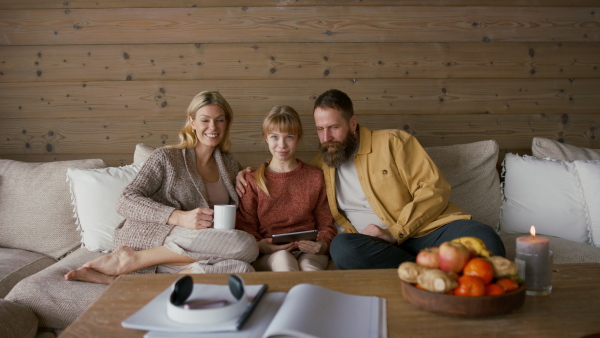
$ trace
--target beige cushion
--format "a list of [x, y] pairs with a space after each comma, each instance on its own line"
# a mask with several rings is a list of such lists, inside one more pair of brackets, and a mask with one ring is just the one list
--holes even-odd
[[32, 310], [38, 318], [40, 328], [56, 330], [63, 330], [79, 316], [108, 286], [99, 284], [64, 280], [64, 274], [71, 270], [78, 268], [86, 262], [104, 254], [92, 252], [84, 248], [80, 248], [53, 265], [19, 282], [5, 298], [25, 306]]
[[147, 161], [147, 160], [155, 149], [156, 148], [147, 145], [143, 143], [140, 143], [136, 145], [136, 146], [134, 154], [134, 159], [133, 164], [141, 164]]
[[45, 268], [55, 263], [56, 261], [44, 255], [37, 253], [18, 249], [0, 248], [0, 298], [4, 298], [13, 287], [21, 280], [40, 271]]
[[[548, 236], [544, 236], [550, 238], [550, 248], [553, 252], [553, 260], [554, 264], [581, 263], [596, 263], [600, 262], [600, 248], [589, 245], [578, 243], [568, 240], [556, 237]], [[524, 234], [509, 234], [501, 233], [500, 236], [504, 243], [508, 259], [514, 260], [516, 251], [516, 239]]]
[[502, 203], [499, 177], [496, 165], [498, 160], [499, 146], [495, 140], [489, 140], [465, 144], [424, 148], [429, 155], [446, 177], [452, 187], [450, 201], [454, 203], [473, 216], [473, 219], [489, 225], [496, 229], [498, 228], [500, 212], [500, 207]]
[[595, 149], [583, 148], [561, 143], [557, 141], [545, 138], [534, 137], [532, 144], [532, 155], [538, 158], [547, 158], [564, 161], [589, 160], [600, 160], [600, 149]]
[[36, 336], [38, 324], [38, 320], [33, 312], [24, 306], [12, 302], [4, 299], [0, 299], [0, 337], [15, 337], [24, 338], [28, 337], [32, 338]]
[[66, 174], [67, 168], [79, 168], [84, 169], [106, 167], [104, 161], [97, 159], [84, 160], [64, 161], [41, 163], [29, 163], [10, 160], [0, 160], [0, 234], [0, 247], [16, 248], [41, 253], [57, 259], [78, 246], [80, 242], [80, 237], [76, 229], [69, 187], [66, 181]]

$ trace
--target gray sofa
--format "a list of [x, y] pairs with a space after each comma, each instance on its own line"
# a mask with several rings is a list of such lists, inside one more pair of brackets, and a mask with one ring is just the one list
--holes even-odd
[[[105, 289], [105, 285], [64, 281], [63, 274], [104, 253], [91, 251], [81, 245], [82, 240], [77, 220], [73, 217], [73, 203], [69, 186], [65, 179], [67, 168], [93, 169], [107, 166], [101, 159], [42, 163], [26, 163], [0, 159], [0, 337], [21, 337], [50, 336], [58, 333], [76, 319]], [[473, 215], [478, 220], [497, 228], [501, 214], [503, 197], [497, 166], [499, 150], [496, 142], [491, 140], [467, 144], [425, 148], [453, 186], [451, 200]], [[550, 246], [554, 253], [554, 263], [600, 262], [600, 248], [586, 243], [579, 243], [552, 236]], [[561, 156], [586, 151], [576, 148], [570, 149], [563, 145], [549, 141], [543, 146]], [[515, 239], [522, 234], [501, 234], [510, 259], [515, 257]], [[153, 149], [141, 144], [135, 148], [134, 163], [142, 163]], [[575, 154], [587, 160], [596, 155], [595, 150], [588, 154]], [[539, 148], [533, 152], [546, 156]]]

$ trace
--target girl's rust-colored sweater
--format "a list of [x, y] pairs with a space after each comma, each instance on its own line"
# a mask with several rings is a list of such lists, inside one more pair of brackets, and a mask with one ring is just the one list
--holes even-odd
[[254, 172], [247, 176], [248, 186], [246, 192], [241, 199], [236, 219], [236, 228], [246, 231], [254, 236], [258, 240], [269, 238], [274, 234], [311, 230], [319, 230], [318, 236], [326, 241], [328, 245], [337, 233], [328, 204], [323, 175], [321, 170], [297, 160], [299, 165], [289, 172], [281, 173], [275, 173], [265, 170], [266, 184], [270, 197], [257, 186]]

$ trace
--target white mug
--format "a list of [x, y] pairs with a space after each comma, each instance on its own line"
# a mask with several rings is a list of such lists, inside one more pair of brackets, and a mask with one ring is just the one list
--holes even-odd
[[214, 213], [213, 220], [215, 229], [235, 229], [236, 213], [236, 205], [214, 205]]

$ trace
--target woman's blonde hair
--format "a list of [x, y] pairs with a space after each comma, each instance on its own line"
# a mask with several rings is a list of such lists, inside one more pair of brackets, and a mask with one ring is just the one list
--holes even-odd
[[227, 126], [222, 139], [218, 146], [223, 153], [228, 153], [231, 147], [230, 134], [230, 128], [233, 118], [233, 113], [231, 107], [219, 92], [215, 91], [203, 91], [195, 96], [187, 109], [186, 122], [185, 126], [179, 131], [180, 144], [169, 146], [178, 149], [182, 149], [196, 147], [198, 140], [195, 131], [193, 130], [188, 117], [190, 117], [195, 120], [197, 111], [201, 108], [207, 105], [216, 105], [222, 108], [225, 114], [225, 118], [227, 122]]
[[[263, 121], [262, 128], [262, 132], [263, 140], [266, 140], [267, 137], [271, 132], [276, 131], [289, 134], [297, 135], [299, 141], [303, 134], [303, 132], [300, 118], [298, 114], [292, 107], [286, 106], [277, 106], [272, 107]], [[258, 167], [255, 173], [255, 179], [258, 187], [264, 192], [268, 195], [270, 195], [266, 186], [265, 169], [270, 162], [269, 160]]]

